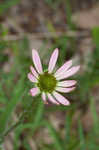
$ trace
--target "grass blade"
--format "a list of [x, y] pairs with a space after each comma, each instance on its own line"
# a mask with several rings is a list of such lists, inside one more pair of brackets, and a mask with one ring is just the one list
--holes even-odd
[[84, 136], [83, 129], [80, 121], [79, 120], [78, 127], [79, 134], [80, 142], [80, 150], [85, 150], [86, 148]]
[[64, 148], [62, 142], [62, 138], [61, 140], [60, 136], [49, 122], [46, 121], [45, 124], [47, 127], [50, 133], [50, 134], [54, 141], [54, 145], [57, 150], [64, 150]]

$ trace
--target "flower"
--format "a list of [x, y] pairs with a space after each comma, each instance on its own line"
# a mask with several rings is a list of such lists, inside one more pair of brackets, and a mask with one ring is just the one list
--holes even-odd
[[37, 51], [33, 49], [32, 52], [32, 57], [34, 65], [34, 66], [35, 67], [31, 66], [30, 67], [31, 72], [29, 73], [28, 74], [28, 78], [31, 82], [35, 83], [35, 87], [31, 89], [30, 90], [30, 94], [33, 96], [35, 96], [41, 93], [42, 100], [46, 103], [47, 103], [47, 100], [55, 104], [60, 105], [58, 104], [68, 105], [70, 104], [68, 100], [63, 96], [59, 93], [67, 93], [74, 90], [77, 82], [74, 80], [66, 80], [64, 81], [62, 80], [73, 75], [79, 70], [80, 66], [77, 66], [71, 67], [72, 65], [72, 60], [70, 60], [66, 62], [55, 72], [53, 71], [58, 57], [59, 51], [57, 47], [53, 52], [50, 59], [47, 71], [43, 71], [41, 61]]

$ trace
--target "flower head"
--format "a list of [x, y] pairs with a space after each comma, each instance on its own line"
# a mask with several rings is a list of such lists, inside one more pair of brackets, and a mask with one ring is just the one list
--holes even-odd
[[43, 71], [41, 61], [37, 51], [33, 49], [32, 52], [32, 57], [34, 65], [34, 68], [32, 65], [30, 68], [31, 72], [27, 74], [29, 75], [28, 76], [29, 80], [35, 84], [35, 87], [30, 90], [30, 94], [33, 96], [35, 96], [41, 93], [42, 98], [45, 103], [47, 103], [47, 100], [55, 104], [58, 104], [69, 105], [69, 101], [63, 96], [59, 93], [67, 93], [75, 89], [76, 81], [74, 80], [67, 80], [63, 81], [63, 79], [65, 79], [73, 75], [79, 70], [80, 66], [77, 66], [71, 67], [72, 65], [72, 60], [70, 60], [64, 63], [55, 73], [53, 72], [55, 65], [56, 64], [59, 52], [57, 48], [56, 48], [52, 54], [49, 62], [48, 69], [47, 71]]

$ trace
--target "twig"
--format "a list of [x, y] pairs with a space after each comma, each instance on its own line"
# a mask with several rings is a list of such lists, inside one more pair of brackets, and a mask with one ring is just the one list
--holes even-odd
[[62, 32], [57, 32], [53, 33], [55, 32], [50, 32], [36, 33], [30, 34], [26, 33], [22, 33], [18, 35], [7, 35], [4, 37], [0, 37], [0, 40], [12, 41], [19, 40], [23, 39], [23, 37], [27, 37], [27, 38], [32, 40], [33, 39], [48, 38], [52, 38], [59, 37], [63, 35], [65, 35], [69, 37], [81, 38], [85, 38], [90, 37], [90, 31], [88, 30], [89, 31], [84, 30], [86, 31], [78, 31], [76, 32], [72, 31], [68, 31], [64, 33]]

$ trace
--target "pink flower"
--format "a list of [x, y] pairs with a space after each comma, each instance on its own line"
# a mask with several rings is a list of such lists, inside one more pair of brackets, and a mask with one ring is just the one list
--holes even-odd
[[72, 60], [65, 62], [55, 73], [53, 72], [55, 65], [56, 64], [59, 52], [57, 48], [56, 48], [52, 54], [49, 62], [48, 69], [47, 71], [43, 71], [41, 61], [37, 51], [33, 49], [32, 52], [32, 57], [35, 68], [32, 65], [30, 68], [31, 72], [27, 74], [29, 75], [28, 76], [29, 80], [35, 84], [35, 87], [30, 90], [30, 94], [33, 96], [35, 96], [41, 93], [41, 96], [44, 102], [47, 103], [47, 100], [55, 104], [58, 104], [69, 105], [69, 101], [63, 96], [59, 93], [68, 93], [74, 90], [75, 89], [76, 81], [74, 80], [66, 80], [64, 81], [62, 80], [73, 75], [79, 70], [80, 66], [77, 66], [71, 67], [72, 65]]

